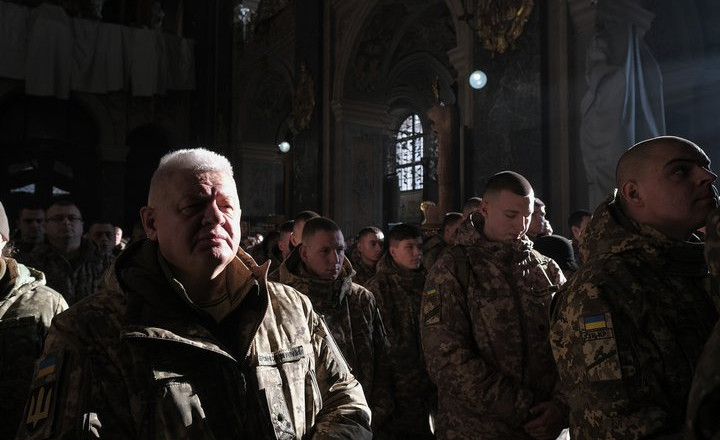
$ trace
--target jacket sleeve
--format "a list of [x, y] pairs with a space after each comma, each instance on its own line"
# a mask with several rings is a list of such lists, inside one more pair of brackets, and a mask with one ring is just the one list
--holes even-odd
[[127, 411], [112, 411], [112, 408], [127, 408], [130, 403], [121, 376], [110, 377], [107, 373], [114, 370], [107, 359], [91, 347], [90, 340], [83, 340], [75, 336], [81, 333], [74, 328], [74, 317], [69, 313], [62, 313], [54, 318], [45, 342], [43, 354], [36, 366], [29, 397], [16, 439], [59, 439], [132, 438], [136, 437]]
[[466, 293], [455, 274], [461, 272], [455, 268], [453, 256], [449, 253], [444, 253], [436, 262], [427, 278], [421, 306], [421, 332], [422, 344], [429, 374], [437, 386], [442, 406], [443, 395], [449, 396], [453, 406], [462, 408], [463, 412], [474, 413], [481, 416], [489, 411], [512, 426], [517, 426], [526, 420], [534, 399], [532, 391], [520, 385], [495, 367], [493, 360], [484, 358], [479, 351], [473, 332], [473, 326], [483, 323], [473, 323], [469, 311]]
[[316, 376], [322, 398], [322, 408], [316, 417], [315, 423], [305, 438], [316, 440], [325, 439], [371, 439], [370, 421], [371, 415], [361, 386], [351, 373], [345, 360], [325, 324], [323, 320], [311, 311], [310, 321], [313, 332], [313, 343], [315, 352]]
[[636, 331], [623, 325], [622, 319], [615, 319], [598, 286], [589, 282], [579, 283], [572, 282], [568, 289], [560, 289], [558, 303], [551, 325], [550, 340], [560, 377], [560, 382], [570, 408], [571, 437], [575, 438], [596, 439], [639, 439], [661, 434], [660, 430], [672, 415], [667, 410], [660, 393], [652, 393], [652, 388], [661, 386], [657, 378], [644, 374], [638, 374], [643, 382], [642, 389], [653, 394], [656, 398], [643, 401], [638, 400], [639, 396], [632, 396], [629, 390], [638, 387], [627, 374], [638, 367], [637, 360], [626, 355], [635, 351], [630, 347], [635, 343], [630, 339]]

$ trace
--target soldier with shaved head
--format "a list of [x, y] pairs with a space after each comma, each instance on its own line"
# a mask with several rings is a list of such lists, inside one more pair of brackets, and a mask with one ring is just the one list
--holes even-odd
[[718, 316], [706, 284], [708, 269], [703, 257], [703, 243], [695, 234], [717, 203], [712, 184], [717, 176], [709, 170], [710, 162], [703, 150], [688, 140], [669, 135], [638, 142], [620, 157], [616, 171], [616, 190], [599, 206], [584, 233], [580, 249], [585, 264], [559, 292], [557, 306], [554, 310], [551, 339], [563, 389], [569, 397], [571, 437], [579, 439], [604, 439], [681, 438], [690, 386], [698, 358]]
[[488, 181], [480, 209], [461, 224], [456, 233], [455, 244], [442, 254], [429, 272], [423, 293], [420, 324], [423, 349], [429, 375], [438, 387], [438, 415], [436, 433], [438, 439], [523, 439], [554, 440], [567, 425], [567, 409], [556, 387], [557, 373], [548, 339], [548, 315], [552, 293], [566, 280], [555, 262], [533, 250], [533, 244], [526, 235], [533, 211], [534, 192], [529, 182], [517, 172], [505, 171], [495, 175]]

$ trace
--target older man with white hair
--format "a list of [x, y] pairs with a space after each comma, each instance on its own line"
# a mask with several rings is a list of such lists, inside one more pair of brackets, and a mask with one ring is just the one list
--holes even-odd
[[254, 265], [251, 258], [239, 249], [241, 211], [231, 165], [224, 157], [205, 149], [178, 150], [163, 157], [151, 181], [147, 205], [140, 212], [148, 239], [130, 245], [115, 262], [105, 287], [97, 296], [81, 301], [55, 320], [35, 377], [20, 438], [194, 438], [370, 439], [370, 413], [362, 391], [325, 326], [307, 298], [290, 287], [266, 281], [267, 267]]

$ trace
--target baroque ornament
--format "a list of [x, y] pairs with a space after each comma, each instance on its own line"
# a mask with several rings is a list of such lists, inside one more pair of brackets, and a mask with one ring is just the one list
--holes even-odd
[[535, 4], [533, 0], [473, 0], [475, 5], [475, 12], [464, 17], [472, 28], [476, 31], [481, 40], [483, 47], [495, 53], [504, 53], [522, 33]]

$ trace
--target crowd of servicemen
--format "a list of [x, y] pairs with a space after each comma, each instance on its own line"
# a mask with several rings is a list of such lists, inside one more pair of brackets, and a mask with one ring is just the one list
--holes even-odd
[[1, 409], [0, 438], [221, 439], [229, 438], [326, 439], [711, 439], [720, 437], [720, 335], [717, 325], [720, 264], [720, 212], [708, 155], [690, 140], [666, 136], [635, 143], [617, 162], [616, 187], [595, 211], [575, 211], [568, 220], [573, 239], [554, 234], [543, 204], [522, 174], [503, 170], [490, 178], [481, 197], [469, 198], [462, 212], [446, 213], [441, 229], [429, 238], [415, 225], [401, 223], [386, 232], [369, 225], [350, 240], [333, 220], [305, 210], [253, 248], [241, 247], [241, 207], [230, 162], [222, 156], [204, 149], [177, 150], [163, 157], [152, 179], [139, 227], [126, 245], [111, 222], [97, 221], [84, 233], [82, 213], [70, 199], [55, 200], [49, 207], [20, 206], [13, 233], [3, 208], [0, 214], [0, 321]]

